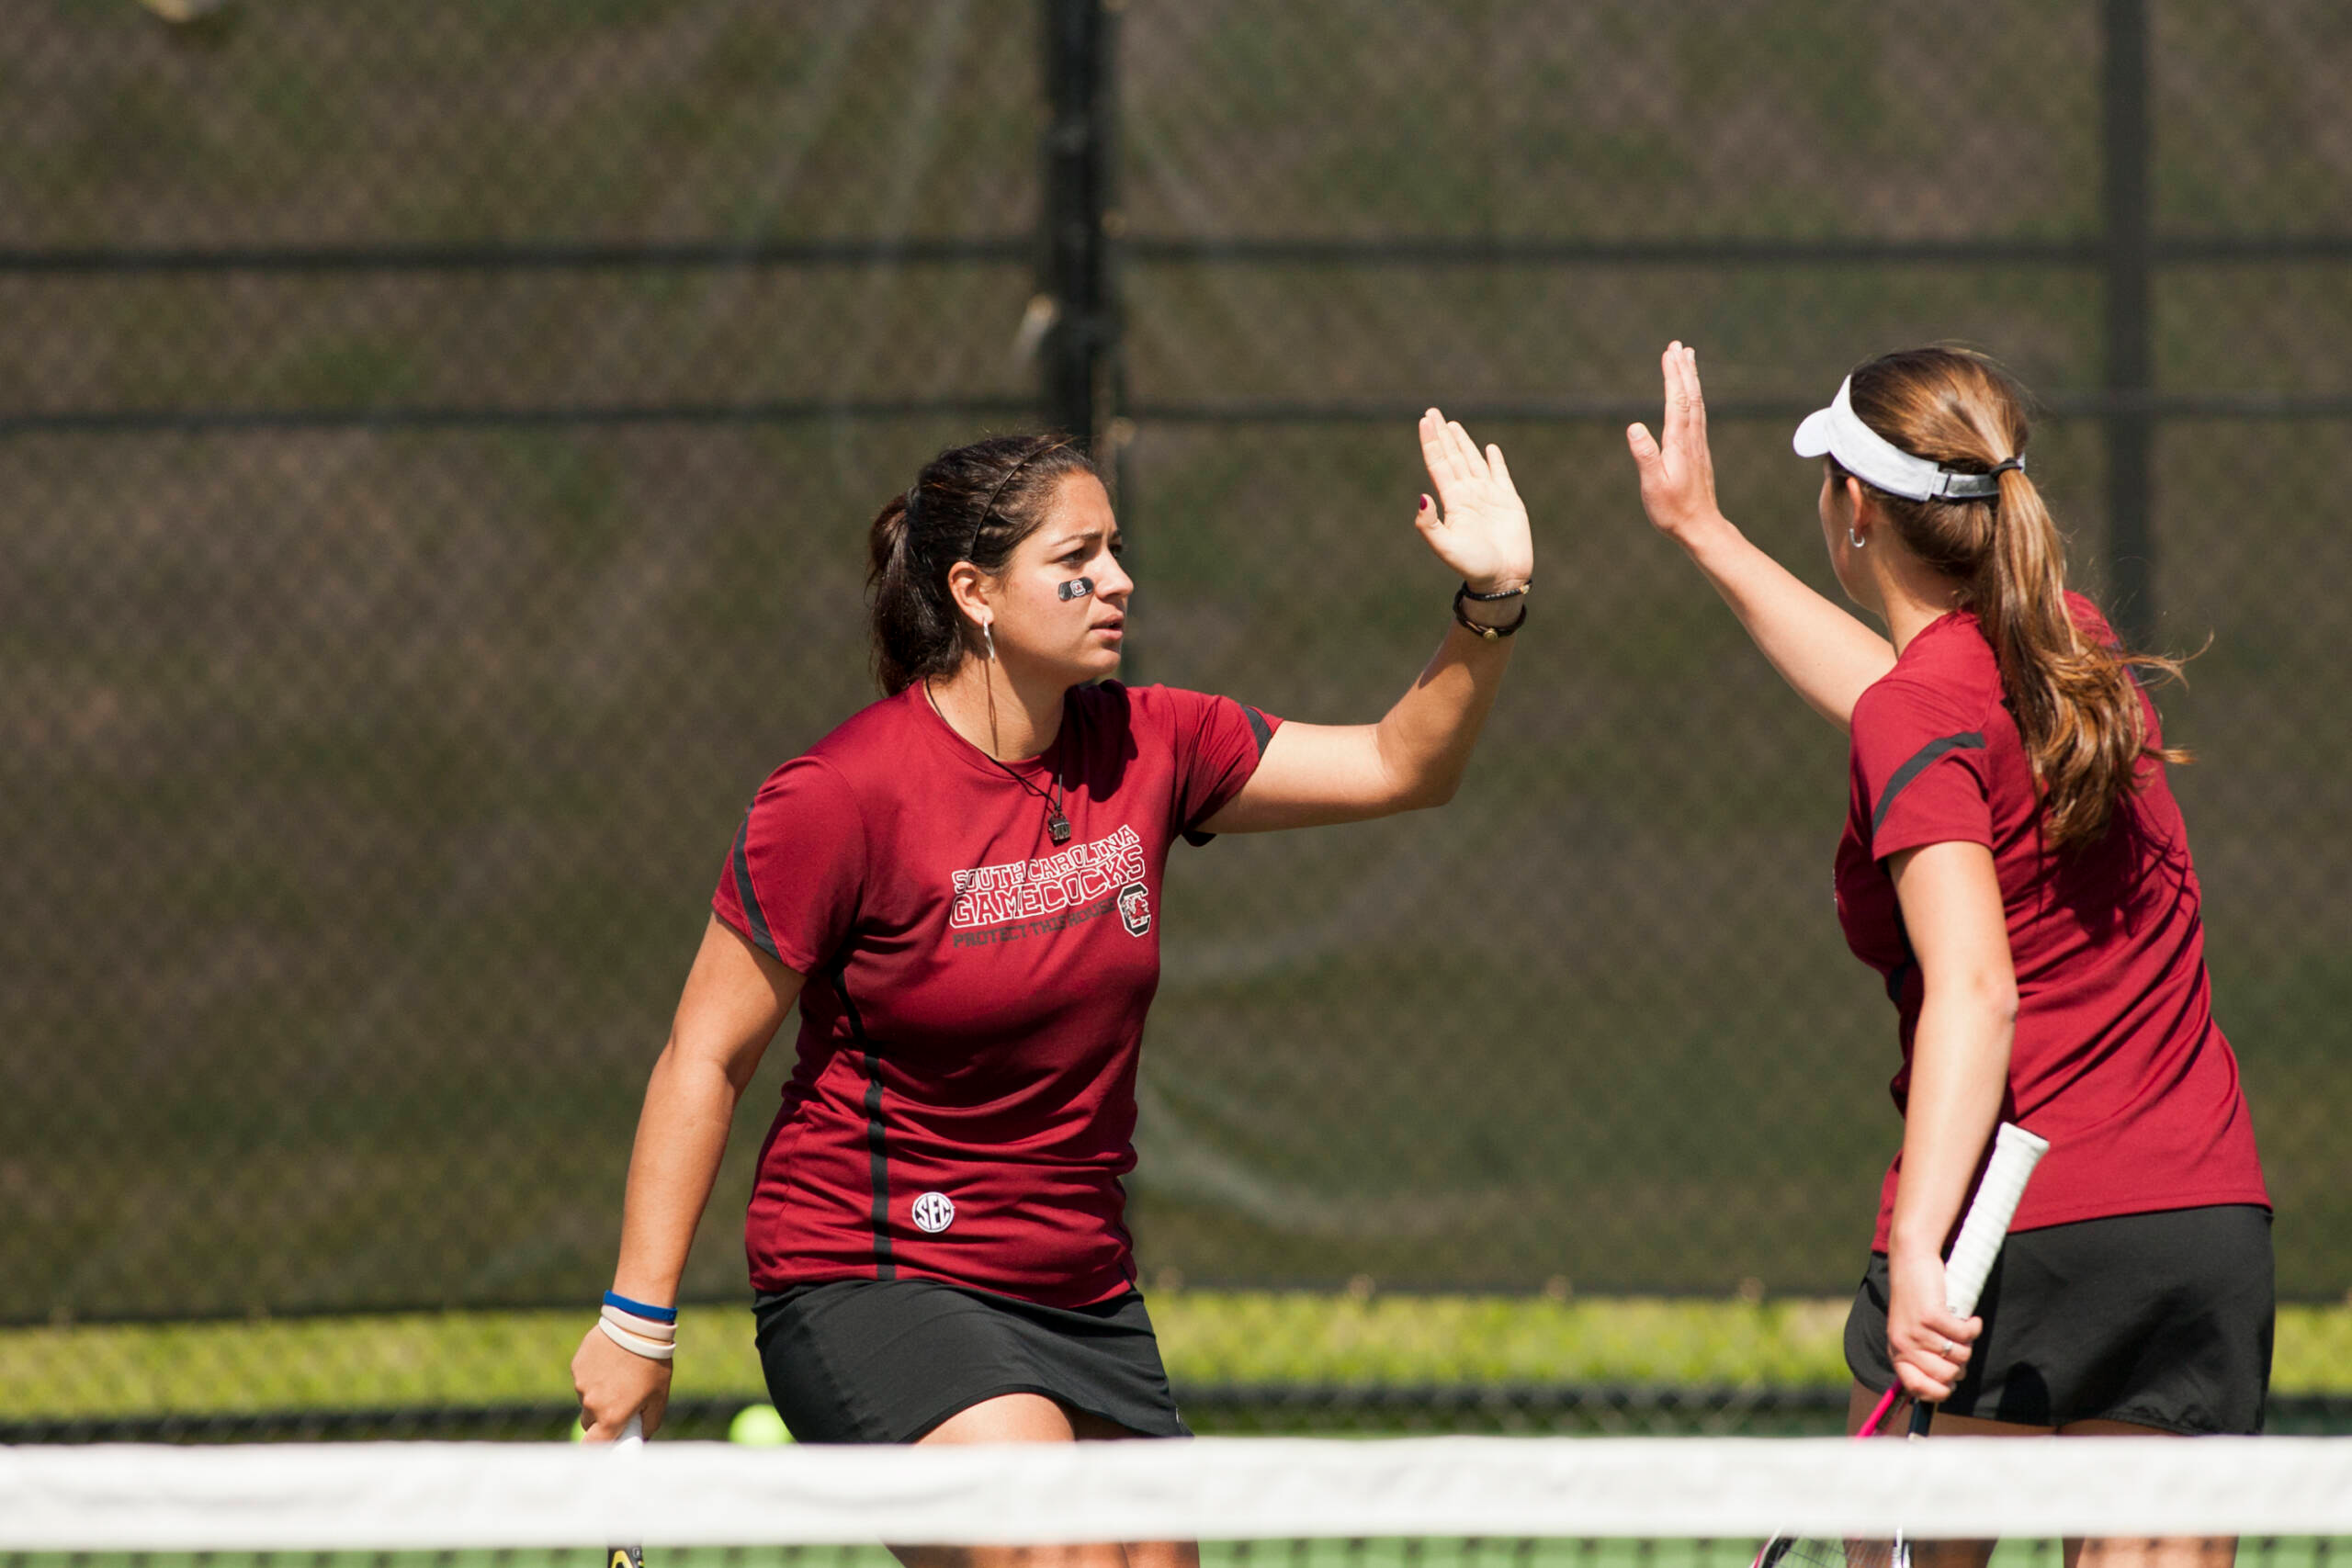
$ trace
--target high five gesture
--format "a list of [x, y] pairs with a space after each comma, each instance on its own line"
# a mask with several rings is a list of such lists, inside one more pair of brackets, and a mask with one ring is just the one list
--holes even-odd
[[1498, 446], [1477, 446], [1462, 426], [1430, 407], [1419, 422], [1419, 438], [1435, 497], [1421, 495], [1415, 525], [1432, 552], [1462, 581], [1453, 603], [1454, 627], [1414, 682], [1377, 724], [1330, 726], [1290, 721], [1278, 728], [1247, 786], [1203, 826], [1213, 832], [1247, 832], [1357, 820], [1441, 805], [1452, 798], [1499, 687], [1514, 634], [1524, 622], [1533, 564], [1529, 518]]
[[1500, 447], [1490, 444], [1482, 452], [1459, 423], [1448, 422], [1435, 407], [1423, 414], [1418, 429], [1423, 455], [1439, 505], [1433, 508], [1425, 495], [1415, 523], [1434, 553], [1477, 594], [1507, 593], [1528, 587], [1532, 572], [1532, 544], [1527, 511], [1514, 486]]
[[1850, 726], [1852, 707], [1861, 693], [1894, 666], [1894, 650], [1887, 639], [1803, 582], [1740, 534], [1718, 508], [1695, 350], [1676, 341], [1661, 355], [1665, 400], [1661, 443], [1640, 423], [1627, 427], [1627, 442], [1636, 465], [1643, 504], [1654, 526], [1683, 547], [1734, 611], [1762, 652], [1808, 705], [1843, 730]]
[[1695, 351], [1678, 342], [1670, 344], [1662, 356], [1665, 399], [1661, 442], [1639, 423], [1627, 427], [1627, 440], [1638, 469], [1642, 502], [1652, 523], [1666, 535], [1681, 542], [1689, 533], [1722, 520], [1716, 499], [1704, 404], [1695, 363]]

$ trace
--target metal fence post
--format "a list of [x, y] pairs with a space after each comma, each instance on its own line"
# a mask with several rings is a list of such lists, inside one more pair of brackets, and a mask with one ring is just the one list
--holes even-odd
[[1108, 288], [1106, 252], [1117, 219], [1110, 201], [1113, 167], [1110, 64], [1111, 6], [1102, 0], [1044, 0], [1046, 39], [1045, 74], [1050, 117], [1045, 139], [1040, 289], [1056, 307], [1052, 323], [1041, 346], [1042, 400], [1053, 423], [1094, 447], [1109, 416], [1117, 327]]
[[2132, 649], [2151, 648], [2155, 630], [2152, 500], [2153, 429], [2152, 388], [2149, 50], [2145, 0], [2104, 0], [2102, 111], [2105, 320], [2104, 325], [2109, 592], [2118, 632]]

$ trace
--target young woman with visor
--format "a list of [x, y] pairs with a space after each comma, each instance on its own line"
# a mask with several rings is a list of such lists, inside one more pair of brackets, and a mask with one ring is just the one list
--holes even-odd
[[[1666, 351], [1663, 437], [1627, 431], [1650, 521], [1685, 548], [1798, 695], [1850, 737], [1849, 808], [1834, 871], [1838, 914], [1849, 947], [1882, 976], [1898, 1012], [1902, 1066], [1891, 1086], [1905, 1131], [1884, 1180], [1871, 1256], [1846, 1328], [1856, 1424], [1892, 1384], [1938, 1404], [1937, 1433], [2251, 1433], [2262, 1427], [2274, 1318], [2269, 1205], [2234, 1055], [2211, 1015], [2197, 876], [2165, 766], [2178, 761], [2134, 672], [2177, 673], [2170, 660], [2126, 653], [2094, 604], [2065, 588], [2064, 543], [2025, 464], [2029, 430], [2021, 389], [1984, 356], [1943, 346], [1893, 353], [1861, 365], [1795, 434], [1796, 452], [1822, 462], [1817, 512], [1831, 566], [1844, 592], [1886, 627], [1883, 636], [1812, 591], [1743, 537], [1717, 509], [1695, 354], [1678, 343]], [[2001, 1119], [2049, 1140], [1974, 1317], [1945, 1311], [1942, 1255]], [[2094, 1556], [2226, 1563], [2231, 1542], [2090, 1542]]]

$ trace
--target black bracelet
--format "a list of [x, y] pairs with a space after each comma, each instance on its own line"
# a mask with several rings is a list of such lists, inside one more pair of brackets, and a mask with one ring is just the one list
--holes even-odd
[[1463, 583], [1460, 592], [1460, 597], [1477, 602], [1489, 603], [1527, 595], [1532, 589], [1532, 580], [1517, 588], [1492, 593], [1481, 593], [1470, 589], [1466, 581]]
[[[1527, 616], [1527, 607], [1522, 604], [1519, 615], [1510, 623], [1500, 626], [1485, 625], [1469, 617], [1463, 607], [1465, 601], [1482, 598], [1469, 592], [1465, 583], [1455, 594], [1453, 609], [1455, 623], [1488, 641], [1513, 636], [1524, 626]], [[1522, 596], [1526, 592], [1523, 589], [1509, 594], [1484, 596], [1487, 600]]]

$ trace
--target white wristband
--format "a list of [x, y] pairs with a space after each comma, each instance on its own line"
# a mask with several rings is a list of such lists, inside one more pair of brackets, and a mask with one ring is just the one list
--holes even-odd
[[675, 1344], [652, 1339], [638, 1335], [619, 1326], [608, 1319], [600, 1316], [597, 1326], [608, 1338], [624, 1348], [647, 1359], [666, 1362], [673, 1360]]
[[603, 1319], [630, 1332], [664, 1343], [673, 1343], [675, 1338], [675, 1325], [637, 1315], [606, 1303], [601, 1310]]

